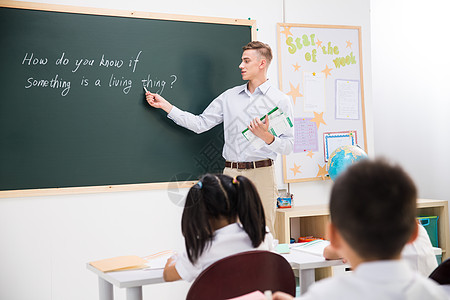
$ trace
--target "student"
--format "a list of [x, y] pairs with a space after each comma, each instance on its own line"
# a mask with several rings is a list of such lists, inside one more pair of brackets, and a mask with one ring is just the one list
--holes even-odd
[[[416, 271], [427, 277], [431, 274], [431, 273], [438, 265], [436, 257], [434, 253], [432, 245], [429, 237], [425, 229], [422, 225], [418, 223], [418, 235], [416, 239], [411, 243], [407, 243], [403, 249], [401, 255], [403, 260], [407, 261], [411, 268]], [[329, 245], [324, 249], [323, 256], [327, 259], [339, 259], [343, 256], [339, 254], [333, 246]], [[346, 261], [345, 259], [342, 260]]]
[[188, 281], [192, 281], [205, 269], [213, 263], [229, 255], [252, 250], [273, 250], [273, 237], [268, 232], [265, 224], [264, 211], [258, 193], [250, 180], [243, 176], [232, 177], [220, 174], [216, 175], [207, 174], [195, 185], [188, 192], [182, 217], [182, 233], [185, 239], [186, 251], [173, 259], [169, 259], [165, 267], [163, 275], [165, 281], [173, 281], [181, 279]]
[[[431, 280], [412, 270], [406, 261], [401, 259], [401, 252], [406, 243], [415, 239], [418, 233], [418, 227], [416, 223], [416, 201], [417, 197], [415, 185], [409, 176], [398, 166], [393, 166], [384, 161], [379, 160], [373, 161], [367, 159], [361, 161], [350, 167], [335, 180], [330, 199], [330, 211], [331, 221], [328, 227], [331, 245], [346, 257], [354, 271], [341, 276], [328, 278], [314, 284], [300, 299], [403, 299], [407, 300], [414, 299], [420, 300], [427, 299], [448, 299], [444, 290]], [[290, 295], [276, 292], [273, 299], [292, 299]]]
[[[259, 118], [266, 114], [276, 106], [292, 120], [292, 105], [290, 99], [268, 81], [267, 71], [272, 59], [272, 51], [268, 44], [254, 41], [243, 47], [242, 61], [239, 67], [241, 71], [242, 79], [248, 81], [246, 84], [229, 89], [212, 101], [202, 114], [197, 116], [179, 109], [159, 95], [148, 92], [145, 97], [152, 107], [163, 109], [175, 123], [197, 133], [206, 131], [223, 122], [224, 128], [224, 146], [222, 154], [226, 161], [224, 173], [233, 177], [239, 175], [245, 176], [253, 181], [261, 197], [266, 217], [266, 223], [272, 233], [274, 231], [275, 211], [278, 192], [274, 175], [273, 162], [276, 158], [278, 153], [286, 155], [292, 151], [293, 145], [293, 128], [289, 128], [286, 132], [276, 137], [268, 131], [269, 122], [266, 115], [265, 121], [261, 122]], [[241, 132], [247, 128], [266, 143], [258, 149], [249, 144]]]

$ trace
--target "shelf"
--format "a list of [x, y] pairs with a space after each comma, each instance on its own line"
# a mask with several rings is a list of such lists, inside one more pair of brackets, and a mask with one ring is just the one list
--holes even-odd
[[[312, 205], [308, 206], [297, 206], [292, 208], [282, 209], [277, 209], [276, 215], [275, 234], [280, 243], [289, 243], [291, 235], [291, 220], [298, 218], [297, 222], [299, 231], [301, 236], [307, 236], [326, 237], [326, 227], [329, 220], [329, 210], [328, 205]], [[448, 248], [450, 249], [449, 219], [448, 214], [448, 202], [444, 200], [418, 199], [417, 203], [418, 211], [418, 215], [429, 215], [438, 216], [438, 232], [439, 246], [442, 250], [442, 262], [449, 256]]]

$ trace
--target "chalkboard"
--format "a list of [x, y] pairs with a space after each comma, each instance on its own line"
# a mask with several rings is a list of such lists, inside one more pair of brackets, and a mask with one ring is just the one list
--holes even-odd
[[362, 66], [361, 31], [358, 26], [313, 25], [281, 23], [278, 26], [278, 49], [280, 84], [280, 89], [291, 97], [294, 108], [294, 148], [291, 154], [283, 156], [283, 166], [284, 182], [288, 183], [297, 182], [328, 179], [327, 160], [337, 147], [345, 145], [358, 145], [367, 152], [367, 144], [365, 122], [364, 90]]
[[149, 13], [127, 12], [89, 9], [57, 6], [44, 6], [37, 9], [0, 7], [0, 68], [0, 191], [122, 185], [195, 180], [204, 172], [220, 172], [225, 165], [221, 155], [223, 144], [223, 127], [217, 126], [208, 132], [198, 135], [173, 123], [162, 110], [153, 109], [145, 101], [143, 84], [151, 91], [159, 93], [180, 108], [197, 114], [203, 111], [212, 100], [226, 89], [243, 83], [238, 68], [243, 46], [253, 39], [252, 21], [203, 19], [185, 21], [179, 16], [154, 19]]

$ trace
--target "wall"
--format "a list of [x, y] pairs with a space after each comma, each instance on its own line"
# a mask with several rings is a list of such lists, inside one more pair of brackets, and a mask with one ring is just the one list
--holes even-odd
[[[186, 194], [184, 190], [132, 192], [0, 199], [0, 264], [2, 268], [0, 275], [0, 299], [17, 300], [30, 299], [39, 300], [63, 300], [98, 299], [97, 277], [86, 269], [86, 262], [98, 259], [127, 254], [145, 255], [167, 249], [183, 250], [183, 242], [180, 230], [181, 209], [172, 202], [173, 196]], [[156, 1], [56, 0], [45, 3], [105, 8], [244, 19], [251, 18], [257, 20], [258, 38], [268, 43], [276, 50], [276, 22], [358, 25], [362, 27], [366, 110], [369, 151], [373, 153], [371, 87], [369, 0], [321, 0], [317, 1], [295, 0], [251, 0], [247, 1], [235, 0], [213, 3], [206, 0], [186, 1], [176, 0]], [[327, 203], [331, 181], [291, 184], [290, 189], [296, 196], [296, 205]], [[144, 299], [183, 299], [190, 285], [182, 282], [144, 287]], [[268, 77], [277, 84], [277, 63], [275, 58]], [[125, 299], [125, 290], [115, 289], [116, 299]], [[277, 174], [281, 179], [281, 169], [279, 160]], [[237, 73], [239, 61], [235, 65]]]
[[[450, 67], [448, 52], [450, 45], [447, 30], [450, 26], [450, 21], [447, 15], [450, 3], [443, 0], [431, 0], [425, 5], [420, 1], [394, 1], [382, 0], [372, 2], [373, 65], [375, 146], [376, 154], [387, 155], [401, 162], [412, 175], [418, 184], [421, 197], [450, 200], [450, 188], [448, 177], [450, 158], [448, 150], [450, 146], [450, 87], [447, 80]], [[422, 18], [420, 22], [416, 22], [418, 17]]]
[[419, 189], [419, 196], [423, 198], [450, 200], [450, 188], [448, 176], [450, 165], [450, 157], [448, 149], [450, 148], [450, 87], [448, 83], [448, 72], [450, 65], [448, 54], [450, 43], [447, 32], [450, 27], [450, 20], [447, 13], [450, 8], [450, 3], [444, 0], [414, 1], [398, 0], [400, 1], [378, 0], [371, 3], [372, 16], [373, 82], [374, 90], [373, 94], [374, 136], [375, 152], [377, 156], [386, 156], [401, 163], [414, 179]]

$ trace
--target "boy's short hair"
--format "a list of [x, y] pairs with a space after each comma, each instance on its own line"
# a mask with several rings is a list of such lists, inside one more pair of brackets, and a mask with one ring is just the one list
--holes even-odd
[[414, 232], [416, 224], [416, 211], [417, 191], [414, 183], [407, 173], [399, 166], [393, 165], [384, 160], [373, 160], [365, 159], [350, 167], [336, 179], [331, 193], [330, 206], [331, 221], [344, 239], [361, 258], [368, 260], [382, 260], [391, 259], [400, 254], [403, 248]]
[[266, 59], [267, 63], [267, 65], [270, 65], [272, 58], [273, 58], [272, 51], [269, 45], [259, 41], [253, 41], [247, 44], [248, 45], [243, 46], [243, 51], [253, 49], [257, 50], [258, 54]]

